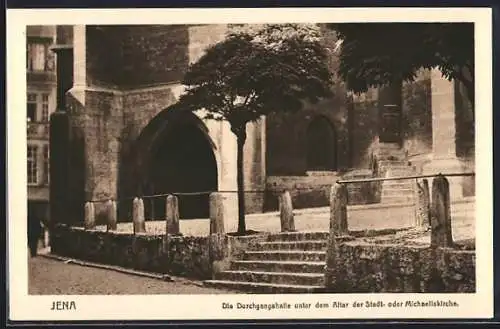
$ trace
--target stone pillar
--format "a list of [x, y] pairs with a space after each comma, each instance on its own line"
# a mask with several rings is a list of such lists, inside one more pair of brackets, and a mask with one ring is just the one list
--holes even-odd
[[439, 176], [433, 179], [432, 188], [431, 221], [431, 246], [436, 247], [452, 247], [453, 245], [451, 221], [450, 189], [448, 181], [444, 176]]
[[[109, 68], [101, 64], [109, 61], [109, 52], [102, 50], [109, 36], [104, 33], [90, 33], [95, 27], [76, 24], [73, 28], [73, 86], [67, 94], [68, 109], [71, 113], [71, 126], [74, 131], [72, 138], [78, 133], [83, 145], [80, 150], [83, 164], [85, 168], [82, 180], [84, 187], [77, 187], [84, 189], [86, 199], [118, 199], [118, 179], [120, 155], [122, 145], [121, 135], [123, 131], [124, 122], [123, 113], [124, 107], [122, 95], [112, 87], [103, 86], [113, 86], [112, 75], [108, 73]], [[96, 216], [106, 215], [105, 204], [96, 205]], [[75, 193], [80, 194], [80, 190]]]
[[178, 198], [173, 195], [168, 195], [166, 199], [166, 230], [167, 234], [173, 235], [177, 235], [180, 233], [179, 224], [179, 215]]
[[210, 193], [210, 234], [219, 234], [225, 232], [225, 210], [224, 208], [226, 205], [225, 199], [223, 194], [218, 192]]
[[[266, 182], [265, 163], [265, 144], [266, 140], [265, 133], [266, 128], [265, 123], [265, 118], [263, 115], [258, 121], [247, 124], [247, 139], [244, 148], [244, 184], [246, 190], [259, 191], [264, 191]], [[259, 193], [254, 192], [245, 194], [245, 203], [246, 213], [259, 213], [263, 211], [264, 199], [264, 193]]]
[[[432, 117], [432, 129], [433, 145], [431, 158], [431, 162], [423, 167], [424, 174], [453, 173], [463, 171], [462, 165], [456, 155], [456, 146], [455, 97], [454, 82], [446, 80], [438, 69], [433, 69], [431, 73], [431, 95]], [[450, 189], [450, 196], [452, 200], [460, 199], [463, 195], [461, 183], [463, 178], [459, 177], [449, 177]]]
[[343, 292], [343, 280], [348, 280], [343, 273], [343, 267], [338, 265], [338, 260], [342, 257], [339, 248], [340, 240], [337, 240], [342, 236], [349, 235], [347, 220], [347, 188], [345, 184], [340, 184], [336, 183], [331, 187], [330, 202], [330, 215], [329, 236], [326, 253], [326, 262], [324, 282], [327, 292]]
[[349, 235], [348, 229], [347, 212], [348, 192], [346, 184], [340, 184], [336, 183], [331, 187], [330, 202], [330, 235], [338, 236]]
[[237, 168], [236, 163], [237, 149], [236, 138], [230, 129], [230, 125], [224, 121], [220, 121], [220, 148], [218, 151], [220, 156], [220, 160], [219, 191], [234, 191], [234, 193], [224, 193], [222, 200], [224, 216], [224, 228], [225, 232], [234, 232], [237, 230], [238, 220], [237, 183]]
[[295, 231], [295, 227], [293, 209], [292, 201], [290, 193], [287, 190], [280, 195], [279, 202], [280, 217], [281, 225], [281, 232], [291, 232]]
[[145, 227], [144, 208], [143, 200], [140, 198], [135, 197], [133, 201], [133, 229], [134, 233], [142, 233], [146, 231]]
[[84, 217], [85, 215], [84, 221], [84, 225], [85, 229], [93, 229], [95, 226], [95, 216], [94, 203], [92, 202], [86, 202], [84, 208]]
[[421, 182], [417, 181], [416, 184], [417, 201], [416, 208], [417, 206], [416, 212], [416, 216], [415, 227], [426, 228], [430, 225], [430, 195], [428, 181], [427, 179], [423, 179]]
[[117, 206], [115, 201], [113, 200], [108, 200], [107, 204], [106, 204], [108, 212], [107, 221], [107, 230], [110, 231], [116, 231], [117, 227]]

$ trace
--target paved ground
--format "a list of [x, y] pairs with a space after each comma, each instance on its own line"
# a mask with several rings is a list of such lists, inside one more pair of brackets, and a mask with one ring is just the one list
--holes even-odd
[[[185, 280], [180, 278], [173, 282], [167, 282], [156, 279], [121, 273], [115, 271], [70, 264], [40, 256], [29, 260], [29, 294], [108, 295], [133, 294], [219, 294], [232, 293], [227, 291], [203, 287], [199, 282]], [[348, 221], [350, 230], [400, 228], [412, 226], [414, 215], [414, 207], [410, 206], [389, 208], [373, 207], [353, 207], [348, 210]], [[475, 213], [474, 202], [452, 204], [452, 221], [453, 237], [455, 241], [474, 238], [475, 232]], [[329, 223], [329, 208], [317, 208], [315, 209], [299, 210], [295, 211], [296, 229], [300, 231], [327, 231]], [[247, 216], [247, 229], [277, 233], [280, 229], [279, 213], [268, 213]], [[199, 220], [181, 220], [181, 232], [187, 235], [207, 235], [209, 227], [209, 221], [205, 219]], [[148, 221], [146, 227], [147, 231], [152, 234], [164, 233], [165, 225], [164, 221]], [[132, 231], [132, 223], [121, 223], [117, 229], [121, 231]], [[430, 242], [429, 236], [418, 237], [419, 242]]]
[[226, 294], [230, 292], [223, 290], [203, 287], [194, 282], [180, 279], [174, 282], [167, 282], [156, 279], [121, 273], [115, 271], [70, 264], [66, 264], [60, 261], [39, 256], [34, 258], [30, 258], [28, 270], [29, 280], [29, 294], [56, 295], [60, 294], [69, 295], [101, 295], [144, 294]]
[[[348, 207], [348, 224], [350, 230], [401, 228], [413, 226], [415, 215], [415, 209], [413, 205], [393, 207], [382, 207], [378, 205], [360, 206]], [[453, 236], [454, 240], [469, 239], [475, 237], [475, 205], [473, 201], [452, 204], [452, 214]], [[324, 208], [313, 208], [294, 211], [295, 215], [295, 226], [298, 231], [329, 231], [329, 207]], [[265, 213], [265, 214], [246, 215], [247, 229], [266, 232], [280, 232], [280, 219], [278, 213]], [[204, 219], [180, 220], [180, 230], [184, 235], [205, 236], [209, 233], [209, 219]], [[165, 225], [164, 220], [158, 221], [146, 221], [146, 232], [153, 234], [165, 234]], [[119, 223], [118, 231], [133, 232], [132, 223]], [[96, 229], [105, 230], [105, 226], [101, 226]]]

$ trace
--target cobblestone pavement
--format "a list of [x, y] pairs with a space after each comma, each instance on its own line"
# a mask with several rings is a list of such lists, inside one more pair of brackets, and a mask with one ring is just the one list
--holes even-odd
[[70, 264], [66, 264], [61, 261], [38, 256], [34, 258], [30, 258], [28, 270], [29, 278], [29, 294], [46, 295], [56, 295], [60, 294], [75, 295], [113, 295], [136, 294], [226, 294], [230, 292], [224, 290], [202, 287], [191, 281], [183, 280], [171, 282], [167, 282], [156, 279], [121, 273], [115, 271]]

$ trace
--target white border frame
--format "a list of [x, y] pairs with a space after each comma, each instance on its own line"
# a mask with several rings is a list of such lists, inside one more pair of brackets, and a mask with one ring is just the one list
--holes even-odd
[[[283, 9], [268, 8], [234, 9], [37, 9], [7, 10], [7, 81], [8, 195], [8, 288], [11, 320], [198, 320], [221, 319], [278, 319], [393, 318], [489, 318], [493, 316], [493, 237], [492, 114], [492, 11], [487, 8], [290, 8]], [[313, 295], [303, 294], [279, 295], [145, 295], [123, 296], [36, 296], [27, 294], [27, 280], [26, 205], [27, 196], [26, 171], [26, 122], [24, 110], [26, 99], [25, 58], [25, 25], [134, 24], [266, 23], [292, 22], [422, 22], [426, 21], [475, 22], [476, 88], [476, 189], [476, 254], [477, 292], [473, 294], [360, 294]], [[340, 301], [348, 302], [369, 300], [378, 301], [404, 301], [409, 299], [428, 300], [434, 299], [458, 301], [459, 308], [362, 308], [293, 310], [288, 311], [222, 310], [222, 302], [263, 303], [269, 302], [309, 303]], [[49, 310], [54, 300], [76, 300], [77, 310], [53, 312]]]

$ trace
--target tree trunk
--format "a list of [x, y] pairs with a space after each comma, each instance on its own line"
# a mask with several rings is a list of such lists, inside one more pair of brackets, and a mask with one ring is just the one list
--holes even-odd
[[233, 130], [236, 135], [237, 139], [237, 183], [238, 211], [238, 234], [245, 234], [246, 230], [245, 213], [245, 206], [244, 183], [243, 160], [243, 150], [246, 139], [246, 125]]

